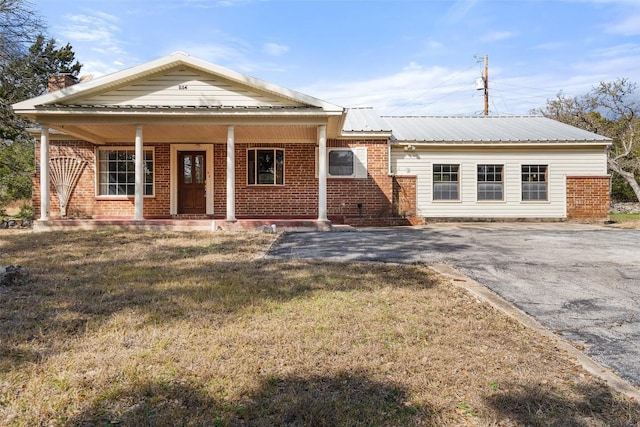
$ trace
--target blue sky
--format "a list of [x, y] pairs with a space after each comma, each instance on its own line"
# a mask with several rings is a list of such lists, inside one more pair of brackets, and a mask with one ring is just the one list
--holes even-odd
[[321, 1], [287, 0], [32, 0], [33, 6], [48, 24], [49, 34], [61, 43], [71, 43], [78, 59], [84, 66], [82, 74], [103, 75], [166, 55], [179, 50], [201, 59], [347, 107], [370, 106], [387, 115], [480, 115], [483, 108], [483, 92], [476, 90], [475, 79], [481, 75], [483, 55], [489, 56], [490, 114], [495, 115], [528, 114], [532, 108], [541, 107], [560, 91], [571, 96], [583, 94], [599, 82], [625, 77], [640, 84], [640, 0], [459, 0], [455, 1], [381, 0], [325, 0]]

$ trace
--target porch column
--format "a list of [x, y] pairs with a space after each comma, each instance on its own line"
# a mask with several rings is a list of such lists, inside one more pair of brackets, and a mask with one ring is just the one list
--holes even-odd
[[236, 221], [235, 212], [235, 151], [234, 130], [234, 126], [228, 126], [227, 137], [227, 148], [226, 189], [226, 221]]
[[141, 124], [136, 125], [135, 142], [135, 192], [134, 201], [135, 209], [134, 220], [143, 220], [144, 181], [144, 161], [143, 138], [143, 130]]
[[44, 124], [41, 124], [40, 157], [40, 220], [45, 221], [49, 220], [50, 210], [50, 187], [49, 164], [49, 136], [48, 125]]
[[318, 174], [319, 180], [318, 203], [318, 221], [328, 221], [327, 214], [327, 160], [326, 137], [326, 125], [320, 125], [318, 128], [318, 142], [319, 148], [318, 153]]

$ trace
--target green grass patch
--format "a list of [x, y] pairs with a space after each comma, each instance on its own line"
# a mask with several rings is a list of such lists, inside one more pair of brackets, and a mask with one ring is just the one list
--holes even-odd
[[616, 220], [640, 220], [640, 214], [624, 213], [611, 213], [610, 215], [611, 219]]

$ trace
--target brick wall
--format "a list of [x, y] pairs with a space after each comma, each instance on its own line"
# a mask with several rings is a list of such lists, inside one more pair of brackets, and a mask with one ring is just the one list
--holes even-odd
[[610, 176], [569, 176], [566, 178], [567, 198], [567, 216], [569, 220], [584, 221], [602, 221], [609, 218], [610, 204]]
[[[96, 177], [95, 146], [89, 142], [68, 140], [70, 141], [50, 141], [50, 157], [64, 156], [75, 157], [86, 162], [79, 179], [68, 202], [67, 209], [67, 218], [89, 218], [116, 217], [131, 218], [134, 214], [134, 198], [117, 199], [102, 197], [96, 197], [95, 181]], [[169, 169], [161, 166], [169, 164], [170, 146], [165, 144], [145, 144], [145, 148], [154, 148], [155, 168], [155, 197], [145, 197], [143, 216], [148, 217], [169, 217], [170, 202]], [[39, 218], [40, 208], [40, 142], [36, 141], [35, 153], [36, 161], [35, 173], [33, 179], [33, 203], [35, 215]], [[54, 219], [60, 217], [59, 201], [55, 188], [51, 182], [50, 193], [50, 216]], [[113, 144], [114, 147], [132, 148], [132, 144]]]
[[[236, 144], [236, 217], [241, 218], [316, 218], [318, 210], [318, 179], [316, 175], [316, 148], [314, 144], [288, 143], [284, 144]], [[415, 215], [415, 177], [391, 177], [387, 172], [387, 145], [385, 140], [350, 141], [328, 140], [327, 147], [367, 147], [368, 175], [367, 179], [343, 179], [329, 178], [327, 182], [327, 208], [329, 218], [334, 222], [358, 225], [379, 225], [397, 223], [406, 223], [406, 217]], [[67, 207], [67, 218], [131, 218], [134, 214], [134, 197], [122, 199], [95, 197], [96, 168], [95, 161], [95, 145], [81, 141], [51, 141], [50, 157], [63, 155], [76, 157], [86, 161], [81, 177], [72, 194]], [[285, 150], [285, 186], [247, 186], [246, 153], [249, 148], [267, 148], [280, 148]], [[145, 148], [154, 147], [155, 183], [155, 197], [144, 197], [144, 218], [170, 217], [170, 145], [145, 142]], [[214, 207], [215, 217], [224, 218], [226, 214], [226, 144], [214, 144]], [[36, 145], [36, 169], [33, 195], [35, 213], [39, 215], [40, 201], [39, 178], [39, 141]], [[51, 218], [60, 218], [57, 194], [52, 185], [51, 192]], [[131, 144], [113, 145], [132, 149]]]
[[394, 215], [401, 217], [412, 217], [416, 215], [416, 186], [417, 176], [395, 176], [393, 179], [393, 201]]
[[346, 147], [350, 148], [367, 147], [367, 179], [331, 178], [327, 179], [327, 210], [329, 218], [334, 222], [358, 225], [382, 223], [381, 219], [391, 217], [393, 213], [392, 204], [392, 179], [388, 173], [387, 148], [386, 140], [371, 140], [353, 141], [327, 140], [327, 147], [332, 148]]

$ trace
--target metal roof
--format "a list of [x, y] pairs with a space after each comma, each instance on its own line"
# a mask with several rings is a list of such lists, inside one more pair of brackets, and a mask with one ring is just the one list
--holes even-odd
[[346, 117], [342, 129], [342, 133], [367, 133], [371, 132], [390, 133], [391, 131], [389, 124], [378, 115], [373, 108], [350, 108], [346, 110]]
[[498, 142], [595, 142], [610, 143], [609, 138], [590, 132], [541, 116], [477, 116], [469, 117], [453, 116], [449, 117], [403, 116], [396, 117], [382, 117], [393, 131], [392, 140], [397, 141], [422, 142]]

